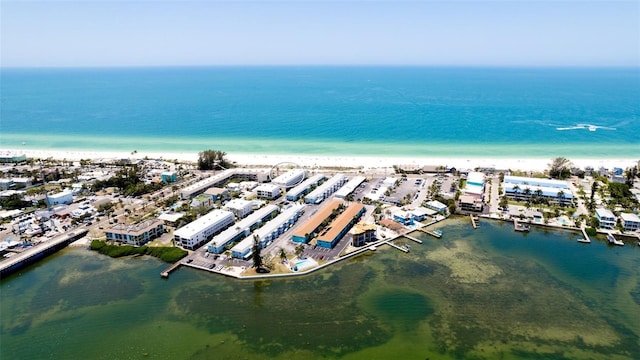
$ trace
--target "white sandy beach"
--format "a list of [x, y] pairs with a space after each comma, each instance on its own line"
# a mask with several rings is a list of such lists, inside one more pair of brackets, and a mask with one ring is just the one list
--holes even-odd
[[[291, 162], [307, 168], [320, 167], [337, 167], [369, 169], [382, 168], [388, 168], [394, 165], [400, 165], [420, 167], [425, 165], [454, 167], [458, 169], [471, 169], [479, 167], [528, 171], [544, 171], [552, 159], [540, 158], [454, 158], [410, 156], [400, 157], [341, 156], [306, 155], [292, 154], [258, 154], [228, 153], [227, 159], [240, 165], [248, 165], [271, 166], [285, 162]], [[132, 154], [128, 152], [89, 151], [47, 150], [20, 149], [0, 149], [0, 154], [7, 155], [25, 155], [30, 158], [38, 158], [43, 159], [50, 158], [76, 161], [82, 159], [141, 159], [145, 158], [197, 162], [198, 153], [185, 152], [173, 153], [165, 153], [140, 151]], [[596, 169], [600, 167], [610, 168], [617, 167], [626, 168], [638, 164], [638, 159], [613, 158], [609, 159], [579, 158], [579, 159], [569, 158], [575, 166], [582, 168], [590, 166]]]

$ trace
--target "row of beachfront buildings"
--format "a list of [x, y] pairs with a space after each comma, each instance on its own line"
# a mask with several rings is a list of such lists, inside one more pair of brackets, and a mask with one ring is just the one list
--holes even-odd
[[[516, 176], [504, 176], [504, 180], [502, 186], [504, 193], [508, 198], [518, 201], [529, 201], [534, 197], [545, 199], [553, 204], [568, 205], [574, 203], [574, 196], [567, 181], [541, 178], [536, 178]], [[472, 172], [468, 174], [466, 186], [463, 190], [463, 194], [460, 199], [460, 205], [461, 209], [469, 211], [483, 211], [485, 184], [485, 178], [483, 173], [476, 172]], [[640, 217], [636, 214], [628, 212], [621, 212], [618, 218], [611, 210], [602, 207], [596, 209], [595, 215], [599, 222], [599, 227], [603, 229], [615, 229], [618, 219], [623, 230], [632, 232], [640, 230]]]
[[[348, 177], [340, 173], [328, 178], [323, 173], [307, 178], [303, 170], [291, 170], [269, 182], [261, 184], [253, 189], [259, 200], [249, 200], [238, 198], [229, 200], [221, 207], [212, 210], [205, 215], [175, 230], [173, 238], [175, 244], [191, 251], [204, 246], [209, 253], [219, 254], [229, 249], [233, 257], [243, 259], [250, 257], [256, 240], [260, 247], [264, 248], [296, 224], [310, 204], [318, 205], [330, 197], [335, 198], [318, 209], [293, 233], [291, 241], [329, 248], [333, 248], [353, 227], [352, 236], [357, 247], [375, 238], [375, 227], [363, 225], [354, 226], [365, 211], [365, 207], [361, 204], [344, 205], [343, 199], [353, 192], [366, 179], [361, 176]], [[227, 185], [230, 180], [240, 180], [244, 182], [256, 182], [268, 180], [268, 175], [260, 171], [241, 169], [231, 169], [193, 184], [180, 190], [181, 199], [197, 198], [202, 195], [216, 197], [222, 193], [221, 187]], [[107, 239], [119, 241], [139, 246], [162, 234], [161, 220], [155, 219], [134, 226], [130, 225], [117, 224], [105, 231]], [[293, 202], [275, 206], [260, 199], [277, 199], [287, 187], [286, 199]], [[258, 192], [267, 186], [277, 188], [277, 194], [265, 196]]]
[[[553, 204], [567, 205], [572, 203], [574, 199], [571, 191], [566, 181], [540, 178], [536, 178], [505, 175], [502, 183], [502, 187], [505, 195], [509, 198], [516, 201], [530, 201], [534, 198], [544, 199]], [[485, 174], [481, 172], [470, 172], [467, 176], [466, 183], [459, 200], [459, 205], [461, 210], [475, 212], [482, 212], [485, 204], [485, 193], [486, 183]]]

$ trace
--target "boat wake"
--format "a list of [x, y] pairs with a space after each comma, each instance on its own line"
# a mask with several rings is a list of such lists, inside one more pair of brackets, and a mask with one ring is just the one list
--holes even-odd
[[575, 126], [563, 127], [556, 127], [556, 130], [562, 131], [571, 130], [583, 130], [585, 129], [594, 132], [599, 129], [604, 130], [616, 130], [616, 128], [610, 127], [601, 126], [589, 124], [576, 124]]

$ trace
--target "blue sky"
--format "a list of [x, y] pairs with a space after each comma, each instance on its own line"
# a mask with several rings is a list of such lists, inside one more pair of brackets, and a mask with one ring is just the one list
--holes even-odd
[[281, 65], [292, 64], [315, 65], [420, 65], [474, 66], [640, 66], [640, 1], [410, 1], [304, 1], [288, 2], [266, 1], [36, 1], [0, 0], [0, 65], [4, 67], [61, 66], [159, 66], [182, 65]]

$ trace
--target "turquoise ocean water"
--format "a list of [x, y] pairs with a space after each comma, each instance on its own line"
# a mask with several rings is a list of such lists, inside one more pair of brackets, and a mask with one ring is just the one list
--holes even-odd
[[640, 68], [592, 69], [368, 67], [195, 67], [188, 68], [8, 69], [1, 69], [0, 147], [5, 148], [98, 150], [195, 152], [210, 148], [239, 153], [358, 155], [399, 155], [474, 157], [547, 157], [558, 156], [592, 158], [621, 157], [640, 158]]

